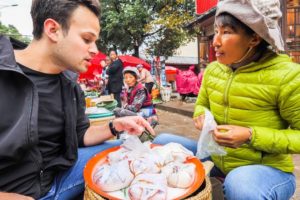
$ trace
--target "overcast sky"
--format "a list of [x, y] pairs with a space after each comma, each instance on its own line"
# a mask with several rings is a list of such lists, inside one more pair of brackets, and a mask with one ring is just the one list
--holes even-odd
[[[31, 36], [32, 36], [32, 22], [30, 14], [30, 9], [32, 0], [0, 0], [0, 20], [3, 24], [7, 25], [10, 24], [15, 26], [19, 31], [22, 35]], [[14, 4], [18, 4], [19, 5], [13, 7], [9, 6]]]

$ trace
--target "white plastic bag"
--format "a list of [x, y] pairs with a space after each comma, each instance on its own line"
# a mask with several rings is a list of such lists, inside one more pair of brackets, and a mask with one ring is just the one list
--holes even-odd
[[167, 198], [167, 180], [165, 175], [163, 174], [149, 174], [145, 173], [147, 174], [141, 174], [135, 177], [135, 178], [132, 182], [131, 186], [128, 189], [128, 193], [131, 200], [166, 200]]
[[213, 114], [212, 116], [211, 112], [206, 109], [205, 112], [205, 117], [203, 126], [198, 142], [197, 148], [197, 152], [196, 156], [201, 159], [203, 159], [208, 157], [211, 155], [220, 155], [222, 156], [227, 154], [225, 150], [222, 146], [218, 145], [213, 138], [211, 131], [212, 131], [216, 128], [217, 124], [214, 119]]
[[111, 191], [115, 191], [128, 187], [131, 183], [134, 178], [134, 176], [131, 172], [129, 168], [129, 164], [128, 160], [123, 160], [119, 162], [111, 165], [107, 163], [99, 166], [95, 169], [95, 171], [93, 175], [93, 181], [101, 190], [111, 192]]

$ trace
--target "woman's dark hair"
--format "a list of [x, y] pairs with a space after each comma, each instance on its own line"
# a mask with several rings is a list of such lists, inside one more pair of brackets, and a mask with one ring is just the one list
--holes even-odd
[[115, 49], [111, 49], [109, 52], [109, 55], [112, 51], [113, 52], [117, 55], [118, 55], [117, 51]]
[[130, 74], [135, 77], [136, 81], [138, 78], [137, 74], [131, 71], [127, 71], [123, 74], [125, 75], [126, 74]]
[[46, 19], [50, 18], [55, 20], [61, 25], [64, 32], [67, 33], [69, 29], [70, 24], [70, 18], [75, 9], [79, 7], [79, 6], [83, 6], [87, 8], [91, 11], [98, 17], [100, 17], [100, 4], [98, 0], [33, 0], [31, 8], [31, 15], [33, 23], [33, 35], [36, 40], [41, 39], [44, 27], [44, 23]]
[[[255, 35], [255, 31], [254, 31], [249, 27], [239, 20], [232, 15], [228, 13], [222, 13], [216, 17], [215, 22], [215, 26], [226, 27], [230, 27], [233, 31], [237, 32], [238, 30], [242, 30], [249, 36], [253, 36], [254, 33]], [[257, 46], [257, 49], [265, 50], [269, 45], [265, 40], [261, 40], [263, 41]]]

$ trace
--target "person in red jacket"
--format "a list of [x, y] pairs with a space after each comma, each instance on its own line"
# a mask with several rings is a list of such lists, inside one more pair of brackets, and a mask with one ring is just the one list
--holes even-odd
[[125, 93], [125, 96], [126, 102], [123, 108], [131, 111], [137, 113], [137, 114], [146, 118], [151, 116], [156, 113], [155, 112], [152, 102], [152, 99], [150, 94], [146, 88], [139, 82], [138, 81], [140, 75], [138, 69], [134, 67], [126, 67], [123, 71], [124, 81], [128, 88]]

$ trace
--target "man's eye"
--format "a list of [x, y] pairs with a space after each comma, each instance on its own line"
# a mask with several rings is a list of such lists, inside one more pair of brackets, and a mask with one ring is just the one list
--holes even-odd
[[84, 40], [83, 38], [84, 42], [88, 44], [89, 43], [91, 43], [91, 40], [84, 38]]

